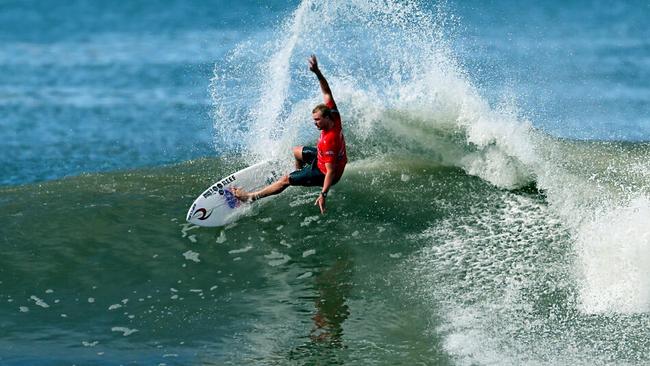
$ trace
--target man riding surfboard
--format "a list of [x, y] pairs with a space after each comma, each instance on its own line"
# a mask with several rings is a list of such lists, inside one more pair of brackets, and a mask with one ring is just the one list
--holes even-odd
[[328, 83], [319, 68], [316, 56], [312, 55], [309, 59], [309, 69], [317, 76], [323, 96], [324, 103], [316, 106], [312, 112], [312, 118], [317, 129], [321, 131], [316, 147], [306, 146], [297, 146], [293, 148], [293, 152], [296, 164], [296, 171], [282, 177], [270, 185], [258, 191], [248, 193], [236, 187], [233, 191], [236, 197], [243, 201], [255, 200], [280, 193], [290, 186], [322, 186], [321, 192], [315, 203], [324, 214], [326, 207], [326, 200], [329, 189], [340, 180], [343, 174], [347, 160], [345, 141], [342, 129], [341, 118]]

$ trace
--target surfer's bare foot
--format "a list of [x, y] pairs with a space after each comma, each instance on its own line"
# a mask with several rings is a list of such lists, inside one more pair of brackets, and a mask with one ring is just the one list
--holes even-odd
[[234, 187], [232, 190], [232, 191], [236, 198], [243, 202], [246, 202], [250, 200], [252, 196], [253, 195], [249, 193], [240, 188]]

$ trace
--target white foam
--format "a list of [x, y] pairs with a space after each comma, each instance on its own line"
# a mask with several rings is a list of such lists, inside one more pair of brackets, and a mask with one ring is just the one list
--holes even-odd
[[[405, 266], [415, 268], [415, 273], [405, 278], [418, 277], [418, 283], [430, 286], [423, 291], [407, 291], [435, 303], [435, 317], [443, 316], [444, 322], [436, 321], [438, 334], [444, 334], [443, 347], [461, 365], [510, 365], [535, 364], [545, 359], [552, 364], [580, 364], [579, 360], [584, 359], [585, 347], [577, 356], [570, 354], [571, 346], [581, 346], [582, 341], [574, 338], [555, 322], [536, 314], [541, 288], [552, 292], [556, 287], [565, 290], [571, 286], [570, 263], [565, 262], [555, 246], [567, 238], [558, 220], [546, 206], [530, 198], [496, 191], [488, 197], [468, 196], [467, 200], [475, 203], [473, 215], [451, 217], [433, 226], [419, 237], [429, 239], [432, 245], [414, 258], [416, 264]], [[555, 329], [567, 339], [550, 336], [545, 332]], [[493, 207], [491, 202], [503, 202], [499, 207]], [[539, 297], [529, 297], [531, 293]]]
[[310, 271], [306, 272], [298, 276], [297, 279], [304, 279], [309, 278], [314, 274]]
[[45, 308], [49, 308], [49, 306], [46, 302], [39, 298], [34, 295], [33, 295], [29, 298], [34, 301], [36, 305]]
[[314, 216], [307, 216], [300, 224], [301, 227], [305, 227], [310, 225], [311, 223], [316, 222], [320, 219], [320, 217], [316, 215]]
[[271, 266], [274, 267], [282, 265], [286, 263], [291, 259], [290, 256], [274, 251], [273, 251], [269, 254], [264, 256], [265, 258], [270, 259], [272, 260], [267, 263]]
[[230, 254], [237, 254], [246, 252], [250, 251], [253, 247], [252, 245], [248, 245], [248, 246], [238, 249], [234, 249], [227, 252]]
[[197, 263], [200, 262], [199, 255], [200, 254], [191, 250], [189, 250], [185, 252], [184, 251], [183, 255], [185, 259], [190, 261], [197, 262]]
[[316, 253], [316, 250], [314, 249], [309, 249], [311, 250], [307, 250], [302, 253], [302, 257], [305, 258], [312, 255]]
[[312, 204], [314, 203], [316, 199], [316, 195], [312, 193], [303, 193], [305, 194], [298, 195], [294, 197], [294, 198], [289, 204], [290, 207], [297, 207], [299, 206]]
[[576, 249], [582, 276], [580, 292], [580, 308], [583, 312], [591, 314], [600, 313], [644, 313], [650, 311], [650, 200], [645, 197], [638, 197], [625, 206], [609, 210], [592, 220], [584, 222], [578, 230]]
[[251, 141], [251, 146], [257, 146], [257, 152], [259, 156], [268, 157], [270, 147], [278, 145], [274, 143], [273, 130], [269, 128], [269, 120], [280, 122], [283, 112], [283, 105], [288, 96], [291, 77], [290, 65], [294, 50], [302, 40], [302, 36], [309, 23], [311, 6], [310, 1], [303, 1], [283, 26], [283, 37], [277, 41], [275, 51], [266, 65], [265, 76], [262, 86], [262, 94], [258, 104], [254, 110], [255, 128], [266, 133], [256, 135], [255, 141]]
[[188, 231], [193, 230], [199, 228], [199, 226], [189, 223], [184, 223], [179, 225], [183, 228], [181, 228], [182, 237], [184, 238], [188, 236]]
[[266, 255], [263, 256], [268, 259], [272, 259], [283, 258], [285, 255], [274, 250], [272, 252]]
[[123, 334], [123, 336], [128, 336], [134, 333], [138, 332], [138, 329], [132, 329], [125, 327], [113, 327], [112, 326], [111, 331], [116, 332], [122, 332]]

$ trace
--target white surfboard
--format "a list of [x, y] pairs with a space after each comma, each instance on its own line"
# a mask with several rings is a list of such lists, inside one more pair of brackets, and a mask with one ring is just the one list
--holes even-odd
[[279, 177], [277, 166], [270, 161], [263, 161], [227, 176], [213, 184], [202, 193], [193, 203], [190, 208], [187, 215], [187, 221], [200, 226], [213, 227], [226, 225], [236, 220], [239, 216], [245, 212], [250, 205], [242, 202], [233, 195], [232, 190], [233, 187], [241, 188], [249, 192], [258, 190], [275, 181]]

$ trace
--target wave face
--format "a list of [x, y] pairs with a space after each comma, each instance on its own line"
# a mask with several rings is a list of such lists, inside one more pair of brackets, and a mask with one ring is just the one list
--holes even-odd
[[[304, 0], [288, 11], [273, 2], [268, 10], [281, 23], [243, 40], [237, 35], [222, 41], [236, 44], [215, 67], [210, 86], [214, 147], [219, 156], [140, 170], [88, 174], [36, 184], [0, 187], [0, 243], [4, 243], [0, 264], [0, 363], [11, 365], [38, 364], [171, 364], [194, 365], [255, 364], [639, 365], [650, 363], [650, 228], [650, 143], [627, 141], [589, 141], [549, 135], [550, 123], [521, 104], [520, 88], [484, 82], [502, 75], [474, 58], [486, 49], [463, 50], [457, 43], [469, 13], [476, 13], [476, 5], [368, 0], [333, 2]], [[315, 142], [317, 134], [310, 120], [311, 108], [321, 100], [316, 79], [306, 68], [307, 56], [316, 53], [342, 113], [350, 162], [343, 178], [331, 191], [328, 214], [321, 216], [315, 207], [316, 189], [291, 188], [281, 195], [261, 202], [235, 224], [212, 230], [184, 223], [188, 204], [213, 181], [261, 159], [276, 158], [291, 166], [290, 147]], [[498, 25], [500, 15], [519, 7], [501, 1], [485, 11], [485, 22]], [[547, 19], [547, 27], [578, 13], [544, 8], [533, 19]], [[497, 49], [508, 49], [493, 27], [484, 26], [481, 33]], [[601, 23], [602, 10], [582, 9]], [[183, 141], [183, 124], [173, 136]], [[601, 38], [595, 47], [612, 45]], [[582, 44], [577, 37], [566, 44]]]

